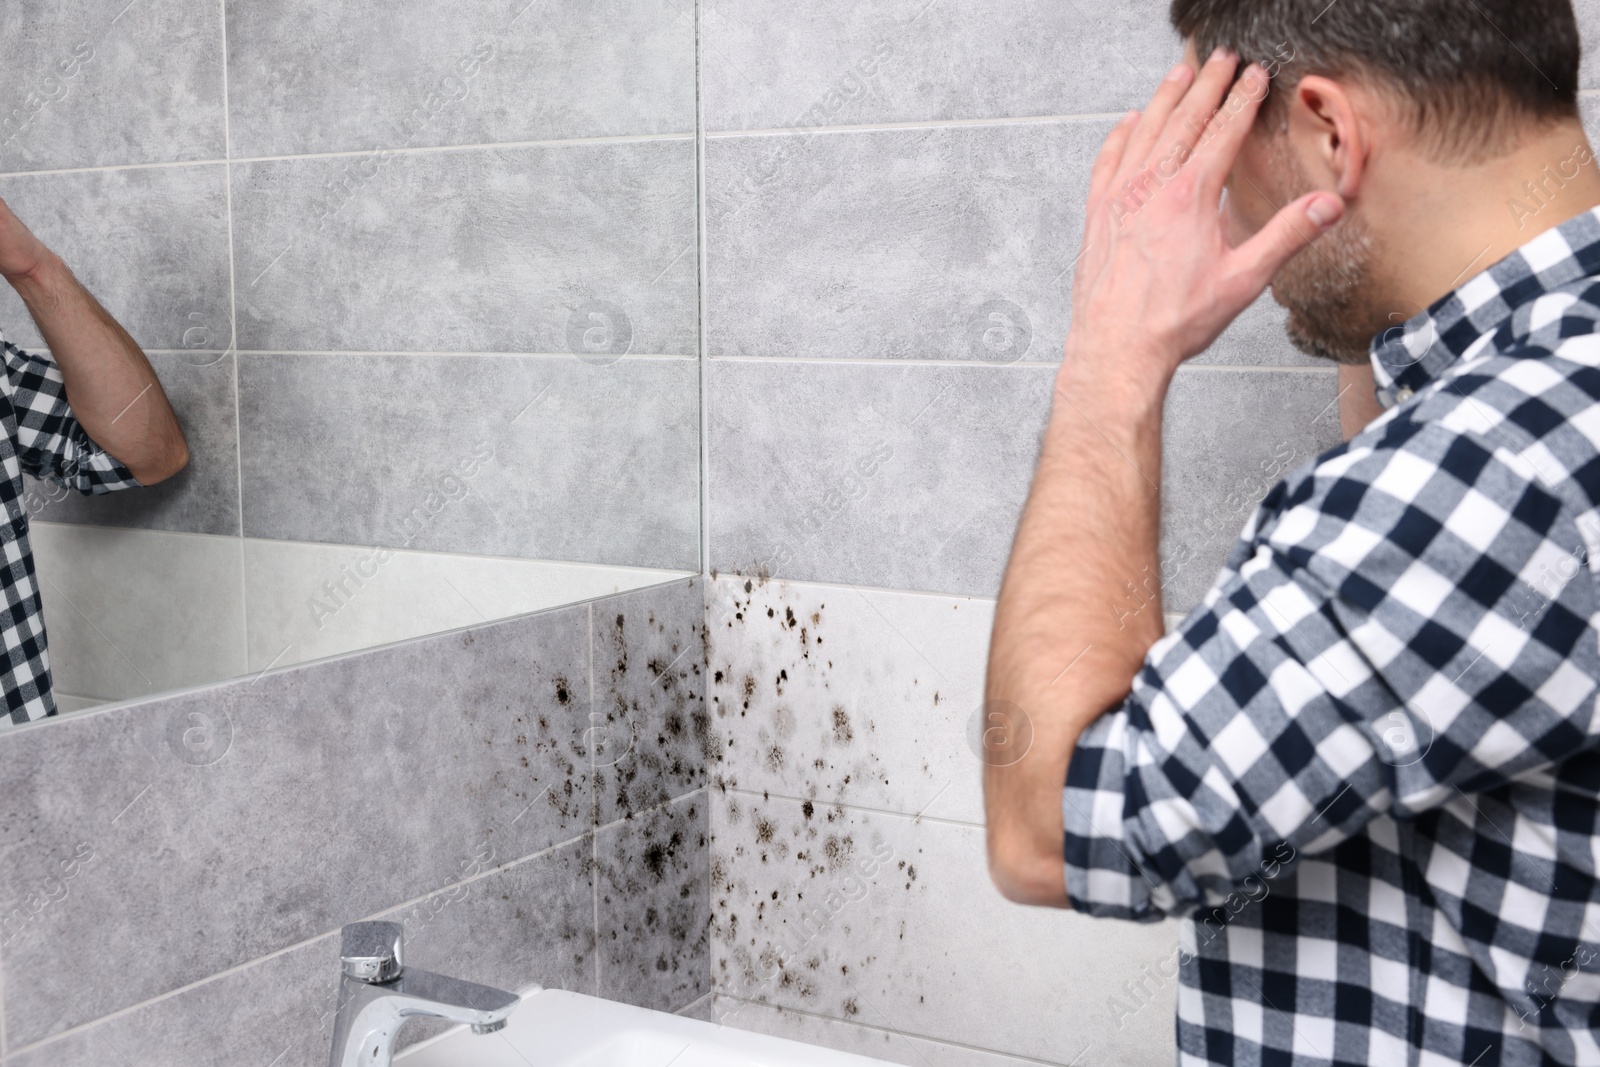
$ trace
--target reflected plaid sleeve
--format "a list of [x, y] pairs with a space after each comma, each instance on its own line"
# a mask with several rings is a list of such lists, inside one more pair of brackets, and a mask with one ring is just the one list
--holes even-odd
[[16, 421], [15, 436], [18, 458], [22, 472], [37, 478], [46, 478], [86, 494], [100, 494], [140, 485], [125, 466], [93, 442], [69, 409], [60, 370], [51, 360], [24, 350], [0, 337]]
[[[1525, 455], [1449, 416], [1434, 421], [1393, 412], [1360, 437], [1295, 473], [1263, 501], [1203, 605], [1152, 648], [1127, 700], [1086, 729], [1071, 762], [1063, 795], [1065, 876], [1072, 907], [1095, 915], [1150, 920], [1216, 905], [1279, 855], [1317, 855], [1358, 833], [1380, 814], [1406, 821], [1464, 794], [1493, 789], [1595, 744], [1594, 698], [1600, 660], [1588, 623], [1596, 608], [1592, 582], [1570, 580], [1592, 556], [1574, 509], [1529, 474]], [[1511, 862], [1462, 856], [1472, 866]]]

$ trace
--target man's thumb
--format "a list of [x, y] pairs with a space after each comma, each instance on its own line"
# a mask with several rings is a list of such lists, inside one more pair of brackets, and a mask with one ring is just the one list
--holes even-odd
[[1240, 249], [1254, 268], [1264, 287], [1281, 267], [1343, 217], [1345, 206], [1339, 195], [1325, 191], [1318, 191], [1304, 196], [1281, 209], [1263, 228]]

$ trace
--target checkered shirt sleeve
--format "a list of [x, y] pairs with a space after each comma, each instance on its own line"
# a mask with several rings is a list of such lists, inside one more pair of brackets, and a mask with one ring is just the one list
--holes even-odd
[[15, 424], [16, 453], [22, 472], [36, 478], [46, 479], [86, 494], [100, 494], [140, 485], [125, 466], [94, 443], [70, 411], [60, 370], [52, 360], [26, 351], [0, 336], [0, 350], [3, 354]]
[[1095, 721], [1079, 741], [1063, 795], [1067, 884], [1073, 907], [1093, 914], [1147, 920], [1217, 905], [1279, 856], [1324, 853], [1383, 815], [1405, 821], [1460, 795], [1495, 789], [1594, 744], [1595, 640], [1586, 628], [1597, 601], [1587, 574], [1588, 551], [1572, 510], [1528, 474], [1528, 462], [1501, 440], [1472, 431], [1470, 409], [1455, 406], [1468, 417], [1430, 422], [1426, 406], [1389, 420], [1280, 483], [1262, 504], [1203, 605], [1152, 649], [1125, 705]]

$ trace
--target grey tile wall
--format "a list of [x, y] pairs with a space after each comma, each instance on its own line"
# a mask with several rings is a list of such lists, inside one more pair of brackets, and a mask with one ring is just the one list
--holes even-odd
[[[985, 596], [996, 595], [1048, 412], [1054, 371], [1050, 368], [721, 360], [708, 367], [711, 565], [720, 572]], [[1247, 484], [1257, 500], [1275, 480], [1258, 477], [1276, 462], [1280, 474], [1337, 442], [1336, 379], [1333, 370], [1198, 368], [1181, 368], [1173, 387], [1165, 442], [1163, 554], [1181, 563], [1184, 582], [1169, 590], [1174, 610], [1188, 610], [1213, 575], [1248, 515], [1215, 515], [1218, 500]]]
[[981, 824], [983, 816], [978, 759], [967, 736], [979, 713], [993, 601], [867, 589], [847, 586], [723, 577], [707, 582], [708, 695], [714, 738], [711, 778], [714, 799], [729, 790], [796, 797], [818, 803], [839, 803]]
[[693, 138], [279, 160], [233, 166], [238, 313], [241, 349], [250, 350], [581, 352], [605, 361], [622, 354], [692, 354], [696, 353], [695, 147]]
[[[328, 933], [250, 966], [79, 1029], [74, 1033], [6, 1058], [7, 1065], [30, 1067], [116, 1063], [125, 1067], [188, 1067], [192, 1065], [269, 1063], [310, 1067], [326, 1063], [333, 1030], [339, 962], [338, 933]], [[593, 994], [593, 940], [590, 841], [587, 836], [421, 899], [407, 908], [372, 916], [401, 922], [406, 928], [407, 965], [513, 989], [532, 984]], [[401, 1038], [406, 1043], [429, 1028], [413, 1022]]]
[[1141, 965], [1176, 959], [1176, 924], [1138, 925], [1099, 922], [1073, 913], [1013, 907], [1002, 900], [987, 878], [982, 826], [816, 803], [739, 790], [714, 807], [711, 875], [713, 968], [718, 992], [743, 1000], [1058, 1064], [1097, 1062], [1152, 1066], [1174, 1062], [1173, 981], [1149, 992], [1143, 1008], [1124, 1018], [1110, 1010], [1109, 992], [1141, 977]]
[[[232, 366], [232, 351], [576, 353], [586, 366], [566, 376], [565, 411], [542, 421], [518, 475], [537, 488], [526, 500], [504, 492], [478, 526], [441, 524], [417, 547], [686, 568], [698, 567], [698, 438], [693, 367], [608, 367], [627, 357], [698, 355], [695, 9], [670, 0], [603, 0], [599, 3], [328, 4], [171, 0], [45, 5], [26, 0], [0, 14], [0, 38], [18, 45], [17, 73], [0, 92], [0, 172], [68, 168], [70, 172], [0, 176], [0, 193], [160, 363]], [[286, 479], [316, 458], [288, 423], [260, 422], [240, 447], [232, 425], [275, 398], [221, 395], [220, 380], [172, 385], [192, 443], [193, 466], [172, 485], [102, 503], [50, 506], [49, 519], [207, 533], [239, 532], [242, 468], [279, 477], [268, 489], [256, 481], [253, 515], [281, 530], [307, 526], [308, 507]], [[423, 433], [385, 442], [414, 456], [370, 469], [366, 495], [316, 503], [321, 539], [340, 538], [370, 519], [359, 508], [375, 494], [403, 497], [417, 476], [415, 454], [476, 433], [486, 396], [457, 392], [458, 404], [432, 408]], [[19, 300], [0, 286], [0, 331], [23, 346], [44, 347]], [[386, 426], [368, 403], [350, 435], [381, 437]]]
[[1198, 605], [1261, 498], [1282, 478], [1340, 442], [1337, 370], [1323, 368], [1303, 371], [1188, 370], [1176, 376], [1167, 400], [1162, 481], [1163, 610], [1186, 613]]
[[698, 792], [604, 827], [596, 835], [596, 897], [598, 944], [598, 995], [662, 1011], [675, 1011], [704, 997], [710, 990], [708, 858], [709, 843], [708, 800], [704, 792]]
[[[103, 170], [0, 178], [0, 195], [29, 229], [59, 254], [83, 284], [143, 347], [154, 349], [186, 349], [192, 346], [223, 352], [231, 343], [226, 169], [218, 164], [193, 166]], [[43, 348], [42, 341], [22, 302], [8, 284], [0, 287], [0, 331], [23, 348]], [[212, 340], [201, 346], [192, 345], [202, 334]]]
[[698, 565], [698, 372], [693, 360], [626, 359], [603, 365], [539, 356], [246, 355], [240, 356], [244, 531], [249, 536], [683, 569]]
[[706, 346], [711, 356], [746, 356], [950, 359], [1003, 363], [1056, 360], [1066, 334], [1071, 269], [1080, 239], [1079, 209], [1094, 155], [1110, 124], [1097, 120], [714, 138], [706, 142], [707, 252]]
[[1163, 0], [1129, 0], [1115, 5], [1027, 0], [998, 5], [969, 0], [900, 0], [864, 5], [841, 0], [805, 0], [776, 7], [757, 7], [734, 0], [706, 0], [701, 6], [706, 126], [714, 130], [1115, 112], [1144, 105], [1146, 90], [1179, 57], [1180, 42], [1168, 25]]
[[[4, 738], [7, 830], [0, 830], [0, 899], [8, 916], [82, 842], [94, 852], [65, 900], [33, 917], [0, 952], [7, 979], [5, 1006], [8, 1043], [25, 1044], [87, 1021], [53, 986], [114, 1011], [329, 929], [345, 917], [364, 915], [452, 884], [486, 847], [513, 858], [583, 834], [592, 820], [587, 768], [574, 759], [587, 697], [587, 608], [577, 608], [127, 707], [20, 730]], [[109, 940], [142, 966], [107, 972], [96, 948]]]
[[1053, 371], [1044, 367], [977, 368], [883, 363], [807, 363], [784, 361], [713, 361], [708, 368], [708, 408], [711, 565], [721, 572], [988, 595], [996, 591], [1047, 413]]
[[221, 11], [218, 4], [196, 0], [140, 0], [105, 3], [19, 0], [0, 10], [0, 40], [7, 42], [8, 72], [0, 91], [0, 171], [115, 165], [220, 158], [224, 153], [224, 133]]
[[1009, 1063], [1015, 1055], [1047, 1064], [1171, 1062], [1173, 985], [1150, 990], [1131, 1018], [1111, 1010], [1107, 997], [1151, 960], [1166, 960], [1176, 943], [1176, 925], [1134, 927], [1007, 905], [990, 885], [982, 855], [981, 765], [975, 739], [993, 602], [829, 585], [723, 577], [708, 583], [708, 689], [716, 741], [711, 769], [713, 953], [719, 1023], [800, 1037], [905, 1063]]
[[[627, 658], [647, 662], [657, 653], [649, 620], [668, 618], [702, 597], [697, 580], [586, 604], [9, 732], [0, 773], [0, 963], [6, 975], [5, 1031], [7, 1063], [98, 1064], [111, 1046], [133, 1061], [182, 1066], [231, 1061], [201, 1038], [234, 1016], [253, 1015], [230, 1040], [311, 1063], [325, 1040], [336, 959], [331, 931], [354, 918], [385, 915], [404, 921], [415, 964], [510, 987], [535, 981], [593, 993], [605, 974], [607, 997], [653, 1004], [682, 995], [680, 1007], [708, 992], [703, 896], [682, 891], [706, 870], [704, 793], [672, 784], [704, 777], [696, 749], [670, 748], [671, 760], [651, 758], [655, 738], [638, 740], [639, 793], [668, 798], [617, 823], [597, 824], [592, 772], [591, 616], [623, 614]], [[618, 897], [597, 930], [596, 860], [608, 887], [641, 885], [661, 919], [646, 926]], [[102, 967], [106, 944], [117, 945], [118, 968]], [[666, 981], [653, 968], [664, 955], [675, 961]]]
[[153, 353], [148, 356], [184, 430], [191, 454], [189, 466], [167, 481], [141, 489], [88, 497], [27, 478], [29, 490], [24, 502], [39, 501], [28, 510], [40, 520], [236, 536], [240, 531], [237, 413], [234, 354], [186, 351]]
[[695, 122], [693, 7], [662, 0], [539, 3], [468, 0], [443, 6], [429, 0], [392, 3], [371, 0], [333, 5], [297, 0], [265, 4], [228, 0], [231, 132], [235, 154], [246, 156], [622, 135], [694, 132]]
[[593, 617], [594, 718], [588, 736], [596, 790], [597, 822], [608, 824], [703, 787], [711, 728], [706, 706], [704, 618], [705, 604], [702, 582], [690, 580], [608, 599]]

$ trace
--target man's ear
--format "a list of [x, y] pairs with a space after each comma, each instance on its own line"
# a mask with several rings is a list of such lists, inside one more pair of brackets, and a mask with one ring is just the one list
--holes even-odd
[[1289, 95], [1287, 123], [1290, 141], [1314, 187], [1335, 191], [1348, 202], [1358, 195], [1367, 159], [1372, 147], [1371, 132], [1358, 104], [1345, 85], [1322, 76], [1309, 75], [1300, 79]]

